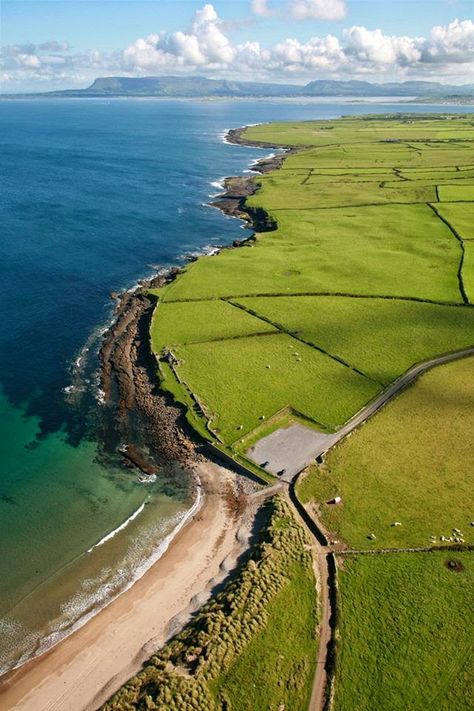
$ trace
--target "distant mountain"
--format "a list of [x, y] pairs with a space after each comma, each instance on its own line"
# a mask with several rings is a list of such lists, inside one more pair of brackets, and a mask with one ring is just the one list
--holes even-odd
[[271, 83], [218, 80], [201, 77], [160, 76], [139, 78], [123, 77], [109, 77], [97, 78], [88, 88], [56, 91], [38, 94], [34, 96], [81, 97], [119, 97], [124, 96], [175, 97], [278, 97], [318, 96], [325, 97], [350, 96], [355, 97], [410, 96], [443, 97], [447, 95], [468, 96], [474, 95], [474, 84], [457, 86], [425, 81], [408, 81], [400, 83], [389, 83], [379, 84], [361, 81], [314, 80], [303, 86]]

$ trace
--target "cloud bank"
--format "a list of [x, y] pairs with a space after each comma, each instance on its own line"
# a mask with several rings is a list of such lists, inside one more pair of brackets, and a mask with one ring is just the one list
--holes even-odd
[[[98, 75], [115, 74], [142, 76], [153, 74], [202, 74], [215, 77], [219, 76], [278, 81], [307, 80], [318, 78], [344, 78], [370, 77], [376, 79], [432, 78], [465, 81], [474, 74], [474, 22], [455, 20], [446, 25], [433, 27], [427, 37], [394, 36], [385, 34], [379, 29], [370, 29], [357, 25], [343, 31], [339, 37], [332, 34], [311, 37], [305, 42], [291, 37], [266, 48], [258, 40], [233, 44], [227, 26], [221, 20], [212, 4], [206, 4], [196, 12], [187, 31], [157, 32], [138, 39], [121, 51], [104, 53], [97, 50], [75, 53], [67, 42], [53, 40], [41, 44], [12, 45], [2, 48], [3, 91], [10, 82], [84, 83]], [[343, 16], [346, 4], [341, 0], [294, 0], [291, 7], [295, 15], [301, 19], [316, 17], [335, 20]], [[253, 0], [252, 10], [263, 18], [272, 11], [268, 2]]]

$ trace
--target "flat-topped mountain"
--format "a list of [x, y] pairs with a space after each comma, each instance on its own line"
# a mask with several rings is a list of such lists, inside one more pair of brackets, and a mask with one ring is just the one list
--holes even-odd
[[89, 87], [82, 89], [71, 89], [48, 92], [41, 95], [48, 96], [75, 97], [119, 96], [196, 97], [249, 97], [348, 96], [357, 97], [390, 96], [408, 96], [441, 97], [447, 95], [468, 96], [474, 94], [474, 84], [458, 85], [445, 85], [438, 82], [420, 81], [412, 81], [379, 84], [363, 81], [314, 80], [304, 85], [237, 81], [221, 79], [212, 79], [197, 76], [187, 77], [174, 76], [140, 77], [98, 77]]

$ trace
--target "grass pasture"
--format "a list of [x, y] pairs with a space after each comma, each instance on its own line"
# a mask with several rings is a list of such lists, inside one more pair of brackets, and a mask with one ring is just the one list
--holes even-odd
[[292, 172], [283, 171], [258, 180], [262, 190], [246, 202], [251, 206], [258, 206], [262, 200], [270, 211], [286, 209], [307, 209], [357, 205], [365, 205], [399, 203], [423, 203], [436, 201], [436, 187], [434, 183], [424, 185], [417, 181], [407, 181], [397, 180], [396, 176], [387, 176], [389, 182], [383, 178], [369, 181], [365, 175], [363, 180], [337, 180], [331, 183], [327, 178], [323, 181], [320, 176], [309, 176], [302, 180]]
[[[431, 535], [436, 536], [436, 545], [442, 545], [439, 536], [451, 537], [453, 528], [462, 530], [466, 543], [474, 543], [474, 527], [470, 526], [474, 504], [472, 478], [474, 411], [474, 358], [468, 358], [430, 370], [364, 425], [330, 452], [322, 466], [314, 466], [298, 486], [301, 500], [317, 504], [323, 522], [334, 537], [344, 540], [351, 548], [360, 549], [424, 546], [432, 546]], [[326, 502], [336, 495], [342, 496], [342, 506], [332, 506]], [[377, 535], [375, 540], [368, 540], [369, 533]], [[392, 526], [395, 521], [401, 522], [402, 526]]]
[[[172, 369], [162, 363], [162, 385], [188, 408], [188, 419], [206, 437], [206, 415], [225, 445], [235, 444], [281, 410], [289, 407], [327, 431], [338, 427], [388, 383], [415, 363], [440, 353], [460, 349], [474, 342], [472, 310], [465, 305], [458, 274], [462, 260], [463, 290], [474, 297], [474, 261], [469, 239], [473, 202], [467, 201], [472, 191], [474, 125], [469, 117], [399, 115], [395, 117], [371, 117], [249, 127], [246, 138], [306, 147], [288, 156], [280, 169], [255, 178], [261, 188], [246, 200], [249, 207], [264, 209], [275, 221], [277, 229], [261, 233], [238, 249], [227, 249], [189, 264], [175, 280], [158, 291], [159, 304], [154, 315], [151, 332], [153, 349], [158, 354], [168, 345], [182, 361], [176, 370], [184, 382], [178, 383]], [[293, 333], [310, 345], [295, 341], [303, 360], [292, 359], [289, 346]], [[454, 236], [450, 223], [465, 240], [463, 244]], [[454, 199], [455, 194], [464, 196], [462, 204]]]
[[232, 338], [241, 336], [276, 331], [274, 327], [223, 301], [216, 300], [191, 303], [163, 303], [155, 310], [151, 332], [153, 350], [158, 353], [166, 346], [171, 347], [177, 344], [182, 344], [219, 339]]
[[469, 116], [456, 117], [454, 125], [447, 124], [447, 120], [435, 115], [431, 116], [412, 114], [385, 116], [347, 117], [336, 120], [307, 121], [298, 123], [282, 122], [271, 124], [262, 124], [247, 128], [245, 135], [249, 140], [260, 141], [267, 141], [272, 144], [318, 146], [318, 145], [377, 142], [390, 140], [413, 141], [455, 139], [474, 139], [474, 127]]
[[453, 185], [453, 184], [438, 186], [438, 192], [440, 201], [444, 202], [469, 201], [474, 202], [474, 185], [464, 184], [462, 180], [460, 185]]
[[[343, 569], [339, 573], [341, 608], [339, 655], [336, 666], [335, 711], [373, 711], [377, 709], [391, 711], [425, 711], [430, 708], [439, 711], [467, 711], [471, 709], [474, 692], [474, 678], [472, 662], [473, 618], [467, 611], [473, 607], [474, 553], [404, 553], [381, 556], [360, 556], [350, 560], [345, 559]], [[453, 572], [444, 565], [449, 558], [457, 559], [465, 569], [461, 572]]]
[[219, 255], [198, 260], [187, 267], [185, 273], [163, 290], [162, 300], [166, 302], [179, 300], [289, 293], [346, 293], [413, 297], [445, 301], [461, 301], [457, 274], [461, 253], [460, 246], [450, 230], [426, 204], [414, 205], [391, 205], [310, 210], [277, 210], [278, 230], [258, 236], [254, 246], [222, 251]]
[[474, 239], [474, 202], [443, 202], [436, 205], [436, 209], [439, 213], [451, 226], [460, 237], [462, 239]]
[[239, 299], [239, 303], [249, 310], [269, 320], [307, 342], [311, 343], [340, 358], [372, 378], [384, 383], [392, 381], [411, 366], [440, 353], [462, 349], [474, 344], [474, 308], [467, 306], [451, 306], [421, 302], [390, 299], [340, 297], [324, 296], [282, 296]]
[[177, 367], [181, 377], [206, 405], [211, 415], [212, 425], [226, 443], [232, 443], [242, 437], [283, 408], [290, 406], [329, 429], [336, 428], [378, 392], [379, 386], [316, 350], [284, 334], [259, 336], [178, 346], [175, 351], [182, 363]]

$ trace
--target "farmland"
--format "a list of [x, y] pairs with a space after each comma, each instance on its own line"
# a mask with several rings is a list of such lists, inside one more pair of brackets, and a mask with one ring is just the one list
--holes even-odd
[[[341, 610], [339, 657], [336, 675], [335, 711], [386, 709], [392, 711], [424, 711], [430, 707], [444, 711], [466, 711], [471, 708], [474, 691], [472, 668], [472, 641], [474, 633], [472, 615], [466, 614], [472, 607], [472, 590], [474, 582], [474, 554], [466, 552], [434, 552], [430, 553], [399, 553], [381, 556], [359, 556], [345, 561], [339, 575]], [[447, 567], [448, 560], [457, 562], [458, 570]]]
[[[465, 348], [474, 342], [474, 273], [471, 235], [474, 177], [472, 150], [474, 127], [469, 116], [371, 117], [249, 127], [244, 139], [300, 148], [285, 159], [281, 168], [254, 178], [259, 189], [245, 201], [249, 208], [262, 209], [271, 217], [276, 229], [259, 233], [236, 249], [226, 249], [188, 264], [172, 282], [154, 292], [158, 300], [151, 329], [152, 346], [160, 364], [162, 386], [187, 407], [189, 420], [198, 431], [232, 448], [280, 410], [291, 409], [325, 431], [334, 431], [392, 381], [416, 363], [442, 353]], [[168, 348], [177, 359], [172, 368], [162, 358]]]
[[[270, 483], [269, 461], [249, 463], [250, 446], [296, 421], [325, 433], [337, 432], [353, 416], [397, 384], [414, 365], [474, 345], [474, 166], [472, 156], [474, 124], [469, 116], [397, 116], [252, 126], [246, 130], [243, 139], [299, 148], [287, 155], [280, 168], [253, 178], [258, 190], [244, 200], [249, 211], [264, 210], [267, 230], [254, 234], [240, 246], [192, 261], [162, 288], [151, 290], [157, 301], [150, 333], [162, 387], [182, 404], [191, 427]], [[297, 498], [326, 531], [329, 543], [316, 558], [319, 575], [328, 575], [333, 601], [321, 593], [321, 619], [334, 611], [334, 710], [454, 708], [467, 711], [473, 690], [467, 663], [472, 628], [460, 623], [472, 588], [474, 531], [472, 520], [472, 433], [474, 426], [474, 358], [463, 358], [427, 371], [327, 453], [322, 464], [313, 463], [296, 484]], [[254, 556], [258, 566], [244, 565], [239, 577], [107, 705], [108, 710], [125, 701], [133, 708], [149, 702], [147, 695], [152, 688], [154, 701], [172, 704], [179, 699], [214, 707], [250, 711], [253, 707], [307, 709], [314, 666], [316, 601], [307, 548], [279, 497], [273, 504], [279, 512], [271, 525], [270, 565], [284, 571], [250, 634], [244, 633], [242, 642], [230, 642], [242, 627], [242, 594], [250, 580], [260, 596], [268, 558]], [[336, 551], [339, 597], [330, 571], [320, 563], [329, 549]], [[302, 556], [293, 554], [298, 539]], [[338, 438], [317, 436], [324, 443]]]
[[[299, 485], [299, 494], [302, 501], [315, 503], [322, 521], [333, 537], [343, 539], [351, 548], [364, 549], [441, 545], [440, 536], [451, 537], [453, 528], [459, 528], [468, 543], [474, 543], [474, 529], [470, 524], [472, 517], [472, 433], [474, 425], [474, 359], [467, 358], [434, 369], [425, 374], [413, 385], [351, 436], [331, 451], [323, 465], [313, 467]], [[342, 496], [342, 504], [336, 506], [326, 503], [336, 495]], [[373, 532], [375, 541], [368, 537]]]

